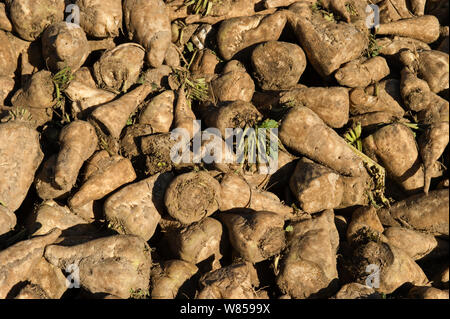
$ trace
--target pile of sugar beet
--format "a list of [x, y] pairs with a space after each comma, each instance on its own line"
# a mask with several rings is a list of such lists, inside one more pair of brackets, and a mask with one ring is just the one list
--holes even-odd
[[[1, 0], [0, 5], [0, 298], [222, 298], [229, 299], [380, 298], [449, 298], [449, 183], [447, 169], [449, 162], [449, 4], [447, 0], [167, 0]], [[255, 139], [248, 135], [239, 146], [225, 143], [227, 128], [278, 129], [276, 169], [264, 171], [268, 164], [250, 160]], [[215, 161], [173, 161], [171, 151], [179, 144], [190, 155], [208, 156]], [[232, 154], [232, 161], [224, 161], [224, 155], [208, 147], [213, 139]], [[210, 134], [194, 149], [193, 139], [208, 128], [215, 128], [216, 135]], [[172, 138], [174, 129], [185, 129], [187, 140]], [[236, 152], [244, 144], [246, 151], [238, 162]]]

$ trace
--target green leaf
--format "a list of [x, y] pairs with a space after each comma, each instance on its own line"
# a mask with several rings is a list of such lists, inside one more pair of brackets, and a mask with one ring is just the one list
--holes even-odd
[[294, 230], [292, 225], [290, 225], [286, 227], [285, 230], [287, 232], [292, 232]]

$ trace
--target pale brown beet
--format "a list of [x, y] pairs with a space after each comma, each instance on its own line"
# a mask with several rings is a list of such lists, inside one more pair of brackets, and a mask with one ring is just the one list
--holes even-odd
[[93, 126], [87, 122], [78, 120], [70, 123], [70, 124], [64, 127], [60, 134], [59, 140], [61, 147], [56, 160], [54, 181], [57, 186], [65, 190], [70, 190], [75, 183], [81, 168], [85, 161], [92, 156], [97, 147], [98, 139]]
[[[133, 293], [133, 291], [148, 291], [150, 278], [150, 266], [152, 261], [150, 251], [148, 244], [138, 237], [129, 235], [116, 235], [112, 236], [93, 240], [84, 243], [72, 246], [50, 245], [45, 250], [44, 257], [52, 264], [62, 269], [66, 269], [72, 265], [77, 265], [79, 272], [80, 285], [84, 288], [93, 293], [109, 293], [124, 298], [129, 298]], [[111, 276], [111, 272], [114, 272], [114, 276]]]
[[245, 67], [238, 64], [236, 60], [229, 61], [224, 69], [222, 74], [211, 82], [211, 86], [214, 93], [214, 96], [218, 102], [235, 101], [239, 100], [249, 102], [251, 101], [255, 90], [255, 85], [252, 78], [246, 71]]
[[18, 283], [26, 279], [27, 274], [34, 264], [38, 262], [43, 255], [46, 246], [53, 243], [60, 236], [61, 232], [59, 229], [54, 229], [46, 235], [31, 238], [31, 239], [22, 241], [0, 252], [0, 274], [3, 274], [0, 277], [0, 298], [5, 299], [11, 288]]
[[93, 172], [80, 188], [68, 202], [71, 208], [78, 208], [94, 200], [97, 200], [102, 198], [119, 187], [134, 180], [136, 178], [136, 174], [132, 165], [129, 160], [118, 155], [99, 160], [97, 171]]
[[56, 164], [58, 154], [54, 154], [44, 161], [37, 173], [34, 182], [35, 187], [37, 194], [40, 198], [44, 200], [55, 199], [60, 199], [68, 196], [70, 190], [66, 189], [62, 189], [56, 185], [55, 185], [54, 181]]
[[144, 63], [145, 49], [140, 45], [133, 43], [124, 43], [110, 50], [105, 51], [100, 58], [94, 65], [94, 72], [97, 82], [100, 87], [119, 92], [126, 92], [138, 79]]
[[244, 178], [234, 173], [228, 173], [222, 178], [221, 185], [221, 196], [222, 200], [221, 202], [220, 211], [226, 211], [238, 208], [249, 208], [258, 211], [262, 211], [266, 210], [277, 214], [285, 219], [290, 219], [295, 216], [292, 208], [280, 202], [280, 200], [272, 193], [265, 191], [254, 189], [250, 186]]
[[2, 44], [0, 48], [0, 76], [12, 77], [17, 67], [17, 58], [16, 60], [14, 49], [8, 38], [6, 33], [0, 29], [0, 40]]
[[252, 263], [257, 263], [278, 254], [284, 249], [285, 245], [284, 218], [278, 214], [267, 211], [256, 211], [246, 212], [245, 210], [241, 212], [235, 210], [231, 213], [224, 213], [218, 216], [224, 223], [228, 229], [229, 239], [233, 247], [240, 255], [243, 259]]
[[396, 54], [404, 49], [415, 50], [429, 50], [431, 49], [425, 42], [407, 37], [393, 36], [395, 37], [391, 37], [377, 38], [377, 44], [381, 47], [379, 52], [383, 55], [388, 56]]
[[315, 163], [303, 157], [297, 164], [296, 168], [291, 177], [289, 184], [291, 190], [293, 194], [299, 202], [302, 210], [310, 214], [319, 212], [326, 209], [343, 208], [356, 205], [366, 205], [368, 202], [367, 192], [370, 192], [369, 179], [363, 176], [359, 177], [350, 177], [342, 176], [327, 167]]
[[280, 11], [270, 15], [257, 15], [242, 17], [232, 18], [222, 22], [218, 31], [217, 40], [220, 53], [225, 60], [230, 60], [239, 52], [255, 44], [273, 40], [278, 40], [286, 23], [286, 16], [284, 12]]
[[430, 103], [430, 89], [427, 82], [423, 80], [418, 78], [417, 75], [408, 68], [404, 68], [401, 72], [401, 92], [403, 100], [406, 106], [410, 109], [414, 111], [420, 111], [426, 109]]
[[0, 204], [0, 235], [2, 235], [9, 232], [9, 231], [13, 230], [16, 225], [16, 220], [17, 222], [16, 216], [14, 213], [10, 212], [7, 208], [2, 205], [4, 204]]
[[394, 204], [389, 208], [384, 208], [378, 211], [378, 215], [383, 224], [389, 226], [400, 226], [428, 233], [438, 236], [449, 237], [449, 217], [448, 213], [449, 207], [449, 189], [433, 190], [427, 194], [417, 194]]
[[435, 165], [447, 146], [449, 142], [449, 121], [442, 121], [444, 122], [433, 123], [430, 127], [426, 129], [424, 133], [419, 139], [419, 149], [421, 157], [423, 161], [424, 167], [424, 192], [428, 193], [430, 186], [432, 175], [433, 170]]
[[35, 172], [43, 159], [43, 154], [40, 147], [38, 132], [29, 127], [26, 123], [18, 121], [13, 121], [0, 124], [0, 152], [1, 163], [0, 168], [0, 201], [6, 208], [12, 212], [16, 211], [21, 205], [26, 196], [33, 181]]
[[73, 72], [77, 71], [83, 64], [86, 60], [90, 52], [90, 47], [85, 33], [81, 27], [75, 24], [71, 24], [66, 22], [59, 22], [50, 25], [45, 31], [42, 36], [42, 50], [44, 59], [52, 72], [57, 72], [67, 67]]
[[122, 0], [115, 0], [109, 1], [107, 5], [101, 0], [78, 0], [74, 3], [79, 7], [80, 13], [80, 25], [88, 35], [99, 38], [114, 37], [119, 36], [119, 31], [122, 27]]
[[380, 24], [377, 28], [377, 34], [382, 35], [395, 35], [404, 37], [408, 37], [425, 42], [426, 43], [431, 43], [435, 41], [439, 38], [439, 23], [438, 19], [434, 16], [428, 15], [424, 15], [424, 16], [409, 18], [383, 24]]
[[13, 0], [9, 8], [10, 12], [10, 18], [14, 28], [21, 38], [28, 41], [35, 41], [49, 25], [56, 22], [62, 21], [64, 17], [65, 1], [63, 0]]
[[390, 244], [404, 251], [414, 260], [422, 259], [428, 257], [435, 258], [448, 256], [449, 245], [448, 241], [437, 238], [430, 234], [426, 234], [418, 231], [401, 227], [388, 227], [383, 234], [388, 240]]
[[291, 233], [289, 231], [287, 249], [280, 263], [280, 271], [277, 277], [277, 284], [283, 292], [289, 295], [293, 298], [304, 299], [314, 295], [326, 295], [328, 289], [332, 288], [338, 276], [336, 265], [336, 254], [339, 243], [339, 237], [334, 222], [334, 216], [333, 211], [327, 210], [322, 213], [316, 218], [303, 221], [293, 224], [293, 229]]
[[279, 134], [280, 139], [284, 145], [302, 154], [315, 161], [331, 168], [344, 175], [357, 176], [364, 174], [365, 170], [362, 160], [358, 157], [341, 137], [324, 123], [313, 111], [306, 107], [296, 107], [291, 109], [282, 122]]
[[46, 108], [54, 106], [57, 102], [55, 98], [55, 87], [52, 76], [51, 72], [45, 70], [41, 70], [33, 75], [29, 80], [25, 82], [23, 87], [16, 92], [12, 98], [11, 103], [16, 107]]
[[191, 172], [177, 176], [170, 184], [166, 191], [164, 202], [170, 216], [178, 220], [183, 224], [188, 225], [209, 216], [219, 209], [220, 201], [220, 185], [218, 181], [213, 178], [208, 174], [204, 172]]
[[12, 25], [6, 13], [6, 7], [4, 3], [0, 3], [0, 30], [8, 31], [11, 32], [12, 30]]
[[159, 273], [155, 273], [152, 269], [152, 282], [151, 299], [173, 299], [177, 296], [179, 288], [190, 278], [196, 273], [197, 273], [198, 269], [195, 265], [181, 260], [170, 260], [162, 263]]
[[[429, 282], [421, 268], [403, 251], [387, 243], [371, 240], [358, 246], [354, 249], [351, 261], [351, 271], [357, 282], [363, 284], [375, 279], [372, 283], [373, 287], [377, 292], [386, 294], [391, 293], [401, 286], [406, 283], [412, 283], [416, 285], [425, 285]], [[378, 270], [378, 275], [374, 276], [374, 272]], [[372, 278], [367, 277], [372, 274]]]
[[115, 193], [106, 200], [104, 206], [105, 216], [111, 227], [121, 234], [130, 234], [139, 236], [148, 241], [153, 235], [164, 211], [164, 194], [167, 187], [173, 177], [171, 173], [157, 174], [136, 183], [127, 186]]
[[424, 172], [422, 163], [421, 163], [416, 141], [412, 131], [405, 125], [399, 123], [382, 127], [373, 134], [363, 140], [363, 148], [366, 154], [374, 160], [379, 161], [382, 166], [385, 167], [387, 174], [393, 178], [405, 191], [411, 193], [418, 192], [424, 185]]
[[27, 222], [28, 224], [28, 228], [33, 235], [33, 236], [42, 235], [47, 233], [54, 228], [57, 228], [63, 231], [69, 228], [79, 225], [87, 224], [87, 222], [80, 217], [74, 214], [65, 206], [61, 206], [52, 200], [48, 200], [50, 201], [45, 201], [37, 208], [29, 218]]
[[306, 67], [307, 62], [305, 54], [299, 46], [291, 43], [276, 41], [269, 41], [257, 46], [253, 51], [251, 56], [252, 64], [255, 75], [260, 87], [264, 90], [280, 90], [289, 89], [297, 84]]
[[209, 127], [213, 127], [218, 128], [223, 137], [227, 136], [226, 129], [240, 128], [243, 129], [247, 126], [252, 127], [262, 119], [262, 115], [255, 107], [252, 103], [243, 101], [235, 101], [230, 103], [223, 103], [216, 107], [211, 107], [204, 119], [206, 123]]
[[174, 114], [174, 107], [175, 95], [173, 91], [168, 90], [158, 95], [151, 100], [144, 106], [143, 110], [139, 116], [139, 124], [148, 124], [152, 127], [153, 133], [168, 133], [172, 125]]
[[198, 299], [258, 299], [259, 297], [254, 288], [258, 286], [259, 284], [258, 276], [255, 268], [249, 263], [241, 263], [232, 265], [207, 273], [200, 278], [200, 291], [196, 297]]
[[448, 300], [449, 298], [449, 291], [447, 290], [443, 290], [432, 287], [424, 286], [416, 286], [412, 288], [411, 288], [409, 292], [408, 293], [408, 298], [415, 299], [432, 299], [434, 300], [439, 299]]
[[123, 129], [126, 125], [128, 118], [137, 107], [143, 102], [147, 95], [151, 93], [154, 89], [149, 85], [143, 84], [132, 91], [113, 101], [102, 105], [98, 107], [92, 112], [91, 117], [92, 123], [100, 127], [104, 134], [109, 134], [114, 138], [118, 139]]
[[329, 126], [333, 128], [339, 128], [343, 126], [348, 122], [349, 110], [349, 93], [345, 88], [339, 87], [312, 87], [310, 88], [302, 88], [294, 89], [280, 93], [280, 97], [279, 101], [281, 104], [301, 106], [306, 106], [312, 110]]
[[171, 34], [171, 29], [169, 17], [165, 3], [161, 0], [127, 0], [123, 2], [124, 23], [128, 32], [128, 36], [130, 40], [135, 39], [147, 50], [147, 62], [153, 67], [159, 67], [163, 62], [170, 44]]
[[383, 226], [380, 221], [378, 217], [377, 212], [375, 208], [371, 206], [364, 206], [356, 209], [352, 214], [351, 220], [347, 227], [346, 234], [346, 238], [348, 243], [352, 243], [356, 242], [361, 239], [361, 234], [369, 234], [375, 237], [380, 237], [384, 230]]
[[[319, 74], [325, 77], [331, 74], [343, 64], [359, 57], [367, 46], [368, 41], [367, 36], [363, 31], [359, 30], [351, 24], [340, 22], [326, 20], [320, 12], [313, 12], [309, 2], [296, 2], [289, 7], [288, 22], [292, 27], [301, 45], [307, 56], [309, 61]], [[330, 37], [334, 41], [329, 41]]]
[[377, 56], [370, 59], [361, 62], [357, 60], [350, 62], [346, 64], [342, 67], [335, 73], [335, 77], [339, 84], [344, 86], [351, 87], [366, 87], [369, 85], [379, 81], [388, 75], [389, 75], [390, 71], [389, 67], [386, 61], [383, 57]]
[[222, 257], [220, 250], [223, 229], [221, 223], [215, 219], [210, 217], [206, 217], [198, 223], [194, 223], [184, 228], [167, 233], [169, 246], [173, 254], [180, 259], [193, 264], [197, 264], [203, 261], [208, 260], [212, 257], [212, 263], [211, 267], [214, 269], [220, 268], [220, 264], [219, 261]]
[[350, 91], [350, 113], [353, 115], [370, 113], [375, 112], [383, 112], [391, 114], [399, 118], [403, 117], [405, 111], [402, 107], [399, 89], [399, 81], [395, 79], [388, 79], [364, 88], [356, 88]]

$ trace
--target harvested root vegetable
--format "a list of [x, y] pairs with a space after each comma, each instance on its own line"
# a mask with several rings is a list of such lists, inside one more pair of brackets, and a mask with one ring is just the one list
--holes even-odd
[[55, 98], [56, 91], [55, 86], [51, 72], [43, 70], [36, 73], [26, 82], [22, 88], [18, 90], [12, 98], [12, 102], [13, 106], [18, 107], [45, 108], [49, 108], [55, 105], [58, 102]]
[[266, 211], [258, 211], [244, 212], [235, 211], [232, 213], [224, 213], [218, 216], [224, 223], [228, 229], [229, 239], [233, 247], [240, 255], [243, 259], [254, 264], [269, 258], [280, 253], [285, 248], [285, 243], [284, 218], [278, 214]]
[[378, 26], [376, 31], [378, 35], [393, 35], [412, 38], [418, 40], [422, 41], [426, 43], [431, 43], [435, 41], [439, 38], [439, 23], [438, 19], [434, 16], [430, 15], [423, 15], [425, 16], [415, 17], [409, 18], [382, 24]]
[[94, 107], [111, 101], [115, 99], [116, 94], [106, 90], [99, 89], [94, 85], [87, 84], [80, 81], [75, 80], [70, 82], [68, 86], [64, 92], [72, 102], [72, 112], [76, 118], [82, 119], [86, 119], [86, 114], [91, 111]]
[[449, 217], [448, 213], [449, 207], [449, 189], [433, 190], [427, 194], [417, 194], [394, 204], [389, 208], [383, 208], [378, 211], [378, 215], [383, 225], [392, 226], [402, 226], [407, 228], [448, 238], [449, 234]]
[[419, 75], [422, 79], [426, 80], [432, 92], [438, 93], [444, 90], [449, 88], [449, 54], [440, 51], [432, 50], [424, 51], [419, 53], [417, 70]]
[[[288, 23], [292, 26], [300, 44], [307, 56], [310, 63], [319, 74], [325, 77], [329, 75], [339, 68], [343, 64], [359, 57], [363, 52], [367, 46], [368, 41], [367, 36], [364, 32], [359, 30], [353, 25], [342, 22], [338, 23], [333, 19], [326, 19], [320, 12], [312, 10], [310, 2], [297, 2], [289, 7]], [[334, 39], [330, 42], [328, 39]]]
[[26, 122], [22, 122], [18, 120], [0, 124], [0, 156], [1, 160], [0, 165], [0, 201], [9, 211], [14, 212], [20, 207], [27, 194], [30, 187], [34, 179], [34, 175], [43, 159], [43, 154], [40, 147], [38, 132], [29, 127]]
[[264, 191], [252, 188], [244, 178], [234, 173], [227, 173], [222, 179], [221, 184], [221, 203], [220, 210], [222, 212], [240, 208], [249, 208], [256, 211], [269, 211], [277, 214], [285, 219], [290, 219], [294, 217], [293, 208], [290, 207], [283, 204], [276, 195], [267, 191]]
[[56, 22], [62, 21], [64, 17], [65, 4], [65, 0], [13, 0], [9, 7], [10, 19], [13, 25], [14, 29], [22, 39], [29, 41], [33, 41], [37, 39], [48, 26]]
[[0, 76], [5, 76], [12, 77], [17, 67], [17, 57], [15, 57], [14, 47], [8, 38], [7, 34], [0, 29], [0, 40], [2, 44], [0, 48]]
[[15, 83], [14, 79], [4, 76], [0, 76], [0, 105], [3, 105], [5, 101], [5, 100], [10, 94], [13, 91]]
[[388, 240], [390, 244], [406, 252], [413, 260], [417, 260], [428, 257], [444, 257], [448, 256], [449, 246], [448, 241], [442, 239], [436, 238], [432, 235], [419, 232], [414, 230], [401, 227], [390, 227], [385, 230], [383, 234]]
[[12, 30], [12, 25], [7, 15], [6, 11], [6, 7], [4, 3], [0, 3], [0, 30], [8, 31], [11, 32]]
[[378, 216], [375, 208], [366, 206], [357, 209], [353, 212], [351, 220], [347, 228], [346, 233], [347, 242], [352, 243], [360, 240], [361, 235], [367, 234], [371, 234], [373, 236], [379, 236], [383, 233], [384, 229]]
[[376, 112], [384, 112], [400, 118], [404, 115], [405, 111], [402, 107], [399, 89], [399, 81], [395, 79], [388, 79], [364, 88], [356, 88], [350, 91], [350, 113], [354, 115], [371, 113]]
[[142, 136], [140, 139], [141, 146], [140, 147], [141, 151], [145, 158], [146, 174], [153, 175], [157, 173], [170, 171], [174, 168], [179, 166], [172, 161], [172, 150], [176, 145], [175, 141], [172, 137], [171, 133], [165, 133], [163, 134], [155, 134], [146, 136]]
[[145, 48], [147, 52], [147, 61], [151, 67], [159, 67], [163, 62], [171, 41], [171, 27], [169, 17], [165, 3], [161, 0], [124, 0], [123, 5], [124, 21], [128, 35], [130, 40], [135, 40]]
[[311, 214], [319, 212], [327, 209], [342, 208], [358, 205], [364, 205], [368, 204], [368, 199], [367, 192], [370, 191], [369, 182], [368, 178], [363, 176], [351, 177], [342, 176], [330, 169], [307, 159], [302, 157], [298, 162], [294, 172], [290, 179], [290, 188], [295, 197], [299, 202], [301, 210]]
[[259, 45], [254, 49], [251, 56], [253, 69], [254, 69], [255, 75], [260, 87], [264, 90], [284, 90], [289, 89], [297, 84], [306, 67], [307, 62], [305, 54], [299, 46], [291, 43], [275, 41], [270, 41]]
[[282, 121], [279, 134], [280, 138], [284, 145], [304, 155], [318, 163], [322, 164], [331, 168], [344, 175], [356, 176], [360, 176], [364, 174], [365, 170], [362, 160], [358, 157], [341, 137], [324, 123], [313, 111], [306, 107], [293, 107]]
[[59, 188], [66, 190], [70, 190], [75, 183], [81, 168], [85, 161], [93, 155], [97, 147], [98, 139], [93, 126], [87, 122], [78, 120], [70, 123], [70, 124], [64, 127], [60, 134], [59, 140], [61, 147], [56, 160], [54, 182]]
[[277, 276], [277, 284], [283, 293], [290, 295], [292, 298], [303, 299], [319, 294], [319, 295], [328, 293], [326, 288], [332, 288], [338, 277], [336, 265], [336, 253], [338, 248], [339, 240], [338, 233], [334, 223], [334, 214], [330, 209], [322, 213], [316, 218], [299, 222], [292, 225], [293, 230], [288, 233], [287, 245], [287, 249], [281, 259], [279, 272]]
[[39, 197], [44, 200], [55, 199], [60, 199], [68, 196], [70, 189], [62, 189], [54, 183], [55, 172], [57, 157], [58, 154], [54, 154], [44, 161], [37, 173], [34, 182], [36, 191]]
[[262, 119], [262, 115], [261, 114], [252, 103], [243, 101], [233, 101], [235, 102], [221, 104], [217, 107], [211, 108], [209, 113], [205, 116], [205, 121], [208, 126], [218, 128], [223, 137], [227, 136], [226, 129], [252, 127]]
[[178, 95], [177, 100], [174, 111], [173, 124], [173, 129], [186, 130], [182, 133], [187, 133], [190, 141], [200, 130], [199, 124], [196, 121], [196, 117], [191, 107], [191, 102], [187, 99], [185, 89], [183, 84], [178, 91]]
[[223, 257], [220, 252], [220, 246], [223, 232], [221, 223], [215, 219], [208, 217], [197, 223], [192, 224], [182, 229], [175, 230], [174, 233], [170, 232], [167, 233], [168, 237], [169, 246], [172, 252], [177, 258], [193, 264], [197, 264], [212, 257], [212, 267], [215, 269], [220, 268], [219, 260]]
[[211, 82], [211, 86], [214, 93], [214, 96], [217, 100], [217, 102], [237, 101], [239, 100], [247, 102], [251, 102], [255, 89], [255, 85], [252, 78], [246, 71], [245, 67], [237, 64], [235, 60], [228, 62], [221, 76], [215, 79]]
[[368, 113], [365, 113], [360, 115], [356, 115], [351, 117], [350, 120], [352, 124], [357, 125], [358, 123], [361, 124], [362, 129], [375, 127], [380, 124], [387, 124], [392, 123], [398, 121], [398, 116], [396, 116], [390, 113], [386, 112], [372, 112]]
[[78, 216], [74, 214], [65, 206], [61, 206], [52, 200], [50, 200], [42, 203], [31, 216], [29, 222], [29, 229], [33, 236], [42, 235], [47, 234], [51, 229], [57, 228], [63, 231], [78, 225], [83, 225], [87, 224], [85, 220]]
[[173, 177], [169, 172], [162, 174], [157, 174], [141, 181], [127, 186], [115, 193], [106, 200], [104, 206], [104, 210], [106, 219], [109, 223], [111, 228], [122, 234], [130, 234], [139, 236], [147, 241], [152, 237], [164, 211], [164, 194], [167, 187]]
[[81, 27], [75, 24], [70, 24], [66, 22], [59, 22], [51, 25], [46, 29], [42, 36], [42, 47], [43, 57], [51, 71], [57, 72], [65, 68], [69, 67], [72, 72], [77, 71], [85, 62], [90, 52], [90, 47], [85, 33]]
[[342, 286], [338, 293], [331, 299], [382, 299], [381, 294], [376, 293], [374, 289], [366, 285], [361, 284], [357, 283], [350, 283]]
[[152, 269], [152, 282], [151, 299], [173, 299], [176, 297], [181, 286], [196, 273], [197, 273], [198, 269], [195, 265], [181, 260], [170, 260], [162, 263], [161, 268], [161, 272], [154, 274]]
[[443, 290], [432, 287], [424, 286], [418, 286], [411, 288], [411, 289], [408, 293], [408, 297], [412, 299], [434, 299], [432, 300], [441, 299], [448, 300], [449, 298], [449, 291], [447, 290]]
[[117, 155], [115, 156], [109, 157], [99, 160], [97, 170], [91, 174], [79, 189], [68, 202], [71, 208], [78, 208], [94, 200], [100, 199], [125, 184], [131, 182], [136, 178], [136, 174], [130, 160]]
[[284, 12], [280, 11], [270, 15], [256, 15], [244, 17], [238, 17], [229, 19], [221, 23], [220, 27], [217, 34], [217, 41], [220, 53], [225, 60], [230, 60], [238, 53], [246, 48], [259, 43], [278, 40], [286, 23], [286, 16]]
[[421, 157], [423, 161], [424, 167], [424, 192], [428, 193], [430, 186], [433, 171], [435, 165], [447, 146], [449, 142], [449, 121], [443, 121], [445, 122], [434, 123], [428, 128], [427, 128], [425, 132], [419, 139], [419, 148]]
[[288, 105], [305, 106], [312, 110], [329, 126], [333, 128], [339, 128], [343, 126], [348, 122], [349, 110], [349, 93], [345, 88], [339, 87], [329, 87], [325, 88], [315, 87], [309, 88], [300, 88], [294, 89], [280, 93], [280, 103]]
[[207, 273], [201, 277], [200, 282], [201, 289], [196, 298], [199, 299], [258, 299], [259, 297], [254, 288], [258, 286], [259, 282], [256, 270], [250, 263], [240, 263], [221, 268], [217, 270]]
[[105, 51], [100, 58], [94, 65], [94, 71], [97, 82], [99, 86], [105, 89], [122, 92], [126, 92], [131, 86], [137, 82], [144, 63], [145, 49], [140, 45], [133, 43], [124, 43], [110, 50]]
[[381, 165], [386, 169], [387, 174], [393, 178], [405, 191], [412, 193], [419, 191], [424, 185], [424, 173], [414, 135], [410, 128], [402, 124], [393, 124], [382, 127], [373, 134], [363, 140], [363, 148], [368, 156], [375, 160], [379, 160]]
[[404, 37], [396, 36], [392, 37], [377, 38], [377, 43], [380, 48], [379, 53], [385, 56], [392, 56], [405, 49], [414, 50], [429, 50], [431, 49], [426, 43], [419, 40], [413, 39], [414, 38]]
[[426, 109], [430, 103], [430, 89], [428, 83], [424, 80], [418, 78], [417, 75], [408, 68], [404, 68], [401, 72], [401, 94], [404, 102], [406, 106], [410, 109], [414, 111], [420, 111]]
[[[44, 257], [52, 264], [62, 269], [66, 269], [72, 265], [77, 265], [79, 272], [80, 285], [92, 293], [109, 293], [122, 298], [129, 298], [133, 292], [142, 291], [148, 293], [149, 287], [151, 259], [150, 248], [146, 242], [136, 236], [126, 235], [117, 235], [93, 240], [80, 244], [72, 246], [50, 245], [45, 250]], [[113, 272], [114, 276], [110, 277]]]
[[[387, 243], [368, 239], [368, 242], [363, 242], [355, 247], [352, 254], [350, 270], [356, 282], [363, 284], [375, 280], [372, 284], [374, 289], [378, 292], [387, 294], [391, 293], [401, 286], [406, 283], [411, 283], [415, 285], [427, 285], [428, 279], [422, 270], [405, 252]], [[376, 272], [376, 276], [374, 278], [374, 272]]]
[[99, 127], [104, 134], [109, 134], [114, 138], [118, 139], [130, 116], [136, 109], [153, 90], [151, 86], [144, 83], [132, 91], [113, 101], [102, 105], [98, 107], [92, 112], [91, 117], [93, 124]]
[[46, 246], [53, 243], [60, 236], [61, 232], [59, 229], [55, 229], [45, 235], [35, 237], [17, 243], [0, 252], [0, 272], [2, 275], [0, 278], [0, 298], [5, 299], [13, 286], [20, 282], [25, 280], [30, 270], [42, 257]]
[[170, 216], [181, 222], [183, 224], [188, 225], [199, 221], [204, 218], [209, 216], [219, 209], [221, 199], [220, 191], [221, 191], [219, 182], [205, 172], [192, 172], [177, 176], [170, 184], [167, 189], [165, 195], [165, 205]]
[[9, 231], [13, 230], [16, 225], [16, 221], [17, 221], [16, 215], [3, 206], [3, 204], [0, 204], [0, 235], [2, 235], [9, 232]]
[[369, 85], [379, 81], [388, 75], [389, 75], [390, 71], [386, 61], [383, 57], [377, 56], [362, 62], [356, 60], [348, 63], [342, 67], [335, 73], [335, 77], [339, 84], [344, 86], [351, 87], [366, 87]]
[[98, 38], [115, 37], [119, 35], [119, 32], [122, 27], [122, 4], [121, 0], [112, 0], [106, 5], [102, 0], [78, 0], [74, 3], [78, 6], [80, 14], [80, 25], [86, 33], [90, 36]]
[[62, 271], [58, 268], [47, 262], [45, 258], [41, 257], [32, 267], [26, 277], [26, 279], [30, 284], [35, 286], [42, 290], [49, 299], [60, 299], [67, 289], [67, 280]]
[[175, 95], [173, 91], [168, 90], [158, 95], [152, 99], [144, 106], [143, 110], [139, 116], [139, 124], [147, 124], [151, 126], [153, 133], [168, 133], [172, 125], [174, 114], [174, 109]]

